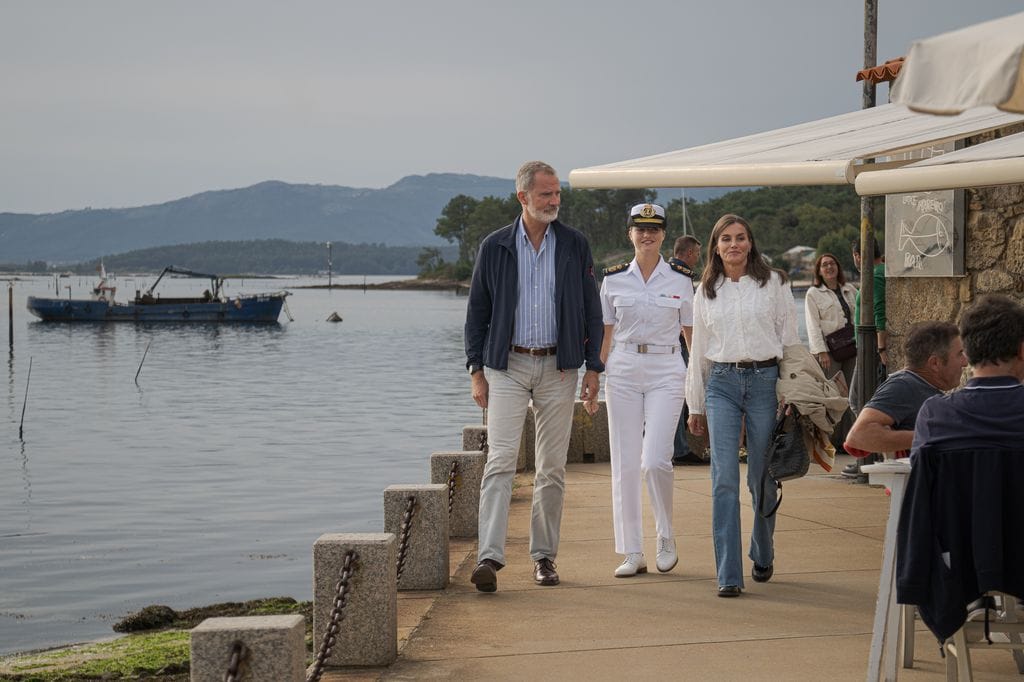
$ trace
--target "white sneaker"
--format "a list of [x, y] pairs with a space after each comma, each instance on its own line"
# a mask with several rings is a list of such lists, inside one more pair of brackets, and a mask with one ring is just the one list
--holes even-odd
[[615, 569], [614, 576], [618, 578], [623, 577], [630, 577], [640, 573], [647, 573], [647, 565], [643, 553], [628, 553], [623, 563]]
[[659, 572], [667, 572], [673, 569], [678, 563], [675, 540], [671, 538], [658, 537], [657, 544], [656, 565]]

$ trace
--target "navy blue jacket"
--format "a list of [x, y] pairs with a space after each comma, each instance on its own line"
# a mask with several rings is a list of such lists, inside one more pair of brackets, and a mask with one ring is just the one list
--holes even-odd
[[[465, 347], [468, 365], [483, 365], [500, 370], [507, 369], [518, 296], [518, 265], [515, 239], [517, 224], [513, 223], [488, 235], [480, 245], [471, 282], [465, 328]], [[603, 336], [603, 318], [590, 247], [582, 233], [555, 220], [550, 225], [556, 237], [555, 260], [555, 299], [557, 315], [557, 365], [559, 369], [575, 369], [585, 364], [588, 370], [603, 371], [604, 367], [599, 355]]]
[[922, 620], [940, 641], [950, 637], [965, 623], [968, 605], [987, 591], [1002, 591], [1018, 597], [1024, 596], [1024, 506], [1020, 502], [1020, 492], [1024, 486], [1024, 450], [1018, 445], [1012, 449], [983, 448], [943, 451], [926, 446], [917, 451], [900, 515], [897, 536], [897, 602], [918, 605]]

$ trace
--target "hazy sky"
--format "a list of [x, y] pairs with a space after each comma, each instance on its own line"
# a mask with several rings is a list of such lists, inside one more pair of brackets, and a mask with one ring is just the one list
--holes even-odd
[[[0, 0], [0, 212], [46, 212], [85, 207], [120, 207], [157, 203], [208, 190], [247, 186], [265, 180], [382, 188], [409, 174], [460, 172], [512, 177], [520, 162], [534, 157], [550, 161], [565, 179], [570, 169], [704, 144], [861, 108], [861, 88], [853, 76], [862, 65], [863, 4], [862, 0], [599, 0], [491, 2], [483, 0], [280, 2], [272, 1]], [[912, 40], [1020, 11], [1017, 0], [879, 0], [878, 61], [904, 55]]]

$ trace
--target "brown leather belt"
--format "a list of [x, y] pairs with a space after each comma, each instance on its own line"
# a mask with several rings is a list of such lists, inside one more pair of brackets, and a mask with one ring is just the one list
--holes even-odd
[[754, 369], [772, 367], [778, 365], [778, 359], [776, 358], [760, 361], [744, 361], [738, 362], [718, 363], [733, 366], [742, 369]]
[[533, 356], [548, 356], [556, 354], [556, 347], [540, 348], [531, 348], [514, 345], [510, 346], [510, 350], [517, 353], [527, 354]]

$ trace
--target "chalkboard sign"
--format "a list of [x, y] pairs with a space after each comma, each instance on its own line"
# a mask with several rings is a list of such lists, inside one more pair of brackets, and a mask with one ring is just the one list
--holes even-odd
[[[886, 277], [962, 277], [965, 272], [964, 241], [965, 207], [965, 193], [963, 189], [885, 195], [886, 234], [885, 239]], [[952, 151], [959, 145], [951, 143], [918, 149], [891, 157], [896, 160], [920, 160]]]

